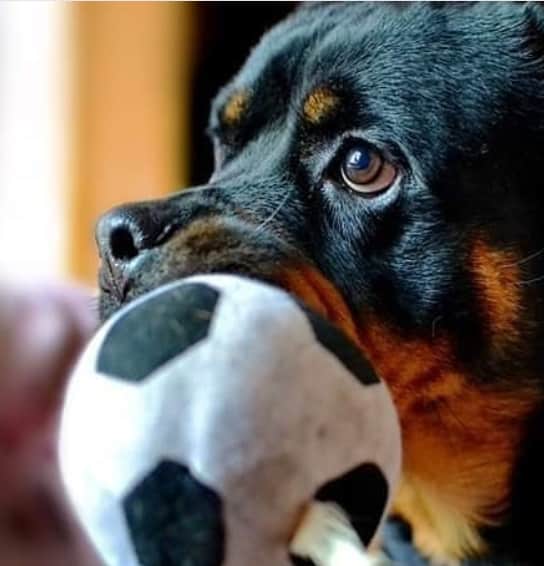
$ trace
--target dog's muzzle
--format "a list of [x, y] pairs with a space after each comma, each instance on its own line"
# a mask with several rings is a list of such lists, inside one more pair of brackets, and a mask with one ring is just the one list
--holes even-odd
[[258, 279], [286, 289], [355, 338], [355, 326], [350, 311], [341, 295], [330, 281], [318, 269], [310, 256], [290, 233], [286, 222], [264, 222], [269, 215], [244, 206], [235, 205], [224, 192], [208, 187], [186, 190], [167, 199], [137, 203], [116, 208], [105, 214], [98, 222], [96, 236], [102, 263], [99, 277], [101, 318], [105, 319], [123, 305], [144, 293], [166, 283], [199, 273], [230, 273]]

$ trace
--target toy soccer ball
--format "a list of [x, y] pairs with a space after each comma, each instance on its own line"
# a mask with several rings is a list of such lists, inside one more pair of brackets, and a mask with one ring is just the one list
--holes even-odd
[[389, 393], [357, 350], [338, 329], [301, 307], [289, 294], [263, 284], [232, 276], [199, 276], [160, 288], [129, 305], [102, 327], [88, 347], [77, 366], [67, 392], [61, 427], [61, 464], [64, 480], [79, 518], [104, 561], [111, 566], [268, 566], [286, 566], [298, 560], [319, 565], [364, 563], [344, 561], [349, 549], [362, 557], [382, 521], [400, 467], [400, 432]]

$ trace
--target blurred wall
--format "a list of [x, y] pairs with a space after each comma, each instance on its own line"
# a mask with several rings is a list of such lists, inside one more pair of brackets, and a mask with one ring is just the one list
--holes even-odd
[[61, 6], [55, 3], [0, 2], [0, 273], [3, 278], [18, 278], [53, 277], [64, 271], [67, 241], [65, 175], [67, 150], [64, 126], [66, 102], [65, 91], [67, 80], [63, 56], [65, 49], [65, 24]]
[[296, 2], [260, 2], [200, 2], [195, 4], [197, 19], [197, 45], [191, 91], [191, 125], [190, 162], [189, 167], [191, 184], [200, 184], [206, 182], [212, 170], [213, 161], [209, 141], [205, 135], [210, 103], [220, 87], [233, 77], [245, 60], [253, 46], [257, 44], [263, 33], [290, 13], [297, 6]]
[[291, 2], [92, 2], [72, 3], [0, 2], [0, 279], [7, 275], [60, 277], [67, 276], [95, 285], [98, 260], [94, 242], [94, 226], [100, 214], [122, 202], [162, 197], [179, 187], [205, 182], [212, 170], [212, 150], [204, 134], [211, 97], [234, 74], [262, 33], [295, 7]]
[[212, 151], [204, 133], [211, 99], [218, 89], [235, 73], [264, 31], [292, 10], [295, 4], [287, 2], [199, 2], [193, 3], [115, 2], [69, 4], [69, 15], [73, 55], [71, 63], [74, 89], [72, 165], [71, 188], [71, 214], [69, 267], [72, 274], [87, 281], [94, 281], [98, 262], [92, 235], [93, 226], [100, 213], [117, 204], [133, 200], [162, 197], [177, 188], [206, 181], [212, 170]]
[[69, 269], [77, 278], [94, 282], [98, 263], [93, 238], [93, 227], [98, 216], [111, 207], [127, 201], [162, 197], [175, 187], [187, 183], [189, 103], [195, 26], [195, 7], [189, 3], [134, 3], [130, 2], [98, 3], [83, 2], [68, 5], [72, 46], [73, 107], [71, 121], [73, 125], [70, 206], [71, 212]]

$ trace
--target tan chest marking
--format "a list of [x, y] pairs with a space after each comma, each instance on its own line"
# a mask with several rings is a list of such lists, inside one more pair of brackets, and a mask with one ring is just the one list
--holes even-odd
[[421, 551], [443, 564], [472, 552], [482, 551], [484, 547], [477, 533], [479, 527], [493, 524], [499, 520], [508, 500], [512, 468], [523, 433], [525, 420], [538, 401], [533, 391], [503, 392], [491, 388], [475, 387], [471, 378], [455, 369], [451, 352], [445, 340], [437, 340], [435, 344], [401, 339], [381, 324], [371, 321], [361, 335], [363, 348], [379, 374], [389, 384], [401, 421], [404, 454], [403, 477], [394, 509], [412, 524], [416, 544]]
[[[416, 547], [439, 564], [455, 564], [460, 557], [485, 550], [478, 529], [499, 522], [509, 500], [512, 469], [524, 431], [524, 421], [541, 399], [531, 390], [502, 391], [497, 388], [476, 386], [474, 378], [459, 371], [449, 339], [443, 336], [427, 340], [405, 339], [377, 318], [368, 317], [356, 327], [342, 298], [333, 286], [311, 267], [299, 267], [282, 274], [278, 281], [303, 299], [319, 312], [342, 327], [359, 345], [380, 376], [388, 384], [401, 420], [404, 453], [403, 474], [394, 509], [412, 525]], [[478, 296], [478, 308], [484, 313], [495, 351], [519, 339], [520, 297], [515, 259], [511, 254], [494, 250], [479, 240], [474, 245], [471, 267]]]

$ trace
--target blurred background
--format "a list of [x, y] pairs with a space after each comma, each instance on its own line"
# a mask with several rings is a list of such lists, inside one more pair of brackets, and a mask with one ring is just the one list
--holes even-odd
[[262, 33], [294, 8], [291, 2], [200, 2], [189, 3], [127, 2], [102, 3], [0, 2], [0, 277], [9, 279], [70, 278], [94, 286], [98, 262], [94, 246], [93, 229], [97, 216], [109, 208], [125, 201], [160, 197], [182, 187], [204, 182], [211, 172], [212, 150], [204, 134], [210, 101], [217, 89], [237, 70]]
[[86, 293], [57, 283], [68, 280], [95, 287], [98, 259], [94, 242], [94, 226], [99, 215], [114, 206], [127, 201], [164, 197], [175, 190], [208, 180], [212, 165], [212, 150], [204, 134], [211, 99], [218, 88], [234, 74], [262, 33], [294, 8], [293, 3], [63, 2], [0, 2], [0, 486], [0, 566], [92, 566], [97, 564], [81, 533], [71, 521], [58, 471], [56, 453], [58, 420], [68, 368], [97, 323], [95, 304]]

